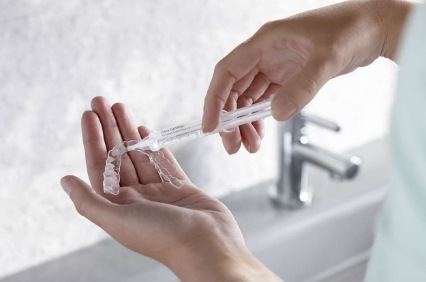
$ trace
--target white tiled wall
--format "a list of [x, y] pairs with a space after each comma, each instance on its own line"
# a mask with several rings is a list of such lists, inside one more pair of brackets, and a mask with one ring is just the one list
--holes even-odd
[[[80, 133], [80, 114], [88, 108], [91, 97], [103, 94], [113, 101], [122, 101], [129, 104], [139, 122], [155, 128], [194, 118], [201, 114], [203, 98], [215, 63], [236, 45], [252, 34], [262, 23], [331, 2], [327, 1], [287, 1], [279, 0], [263, 1], [245, 0], [231, 1], [161, 0], [157, 1], [107, 0], [90, 1], [74, 0], [63, 1], [45, 0], [0, 0], [0, 206], [0, 277], [93, 243], [106, 236], [103, 232], [76, 214], [70, 202], [59, 186], [59, 177], [72, 173], [86, 178]], [[382, 135], [386, 130], [395, 66], [381, 59], [371, 66], [329, 83], [310, 107], [311, 111], [339, 121], [345, 130], [337, 135], [314, 129], [312, 133], [314, 141], [335, 150], [342, 151]], [[229, 157], [224, 152], [217, 137], [213, 136], [176, 149], [178, 156], [194, 181], [213, 194], [220, 194], [252, 185], [276, 175], [274, 122], [270, 120], [263, 148], [258, 155], [243, 153]]]

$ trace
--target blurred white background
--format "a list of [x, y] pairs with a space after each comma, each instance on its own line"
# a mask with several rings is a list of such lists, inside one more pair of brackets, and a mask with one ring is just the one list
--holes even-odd
[[[86, 178], [80, 130], [80, 114], [89, 107], [90, 98], [102, 94], [114, 102], [119, 101], [127, 103], [133, 111], [138, 122], [155, 129], [201, 116], [203, 100], [215, 63], [235, 46], [253, 34], [263, 23], [333, 2], [308, 0], [288, 1], [279, 0], [263, 1], [246, 0], [230, 1], [163, 0], [157, 1], [108, 1], [0, 0], [0, 162], [0, 277], [92, 244], [105, 237], [104, 232], [77, 215], [59, 184], [60, 177], [71, 173]], [[363, 144], [386, 133], [396, 67], [388, 61], [380, 59], [370, 66], [328, 83], [307, 110], [339, 122], [344, 130], [339, 134], [332, 134], [315, 128], [311, 130], [314, 141], [332, 150], [341, 151]], [[213, 136], [175, 149], [180, 160], [195, 182], [211, 193], [217, 195], [244, 188], [273, 178], [276, 174], [276, 152], [275, 122], [269, 120], [264, 145], [258, 154], [251, 155], [244, 152], [231, 156], [226, 155], [217, 136]]]

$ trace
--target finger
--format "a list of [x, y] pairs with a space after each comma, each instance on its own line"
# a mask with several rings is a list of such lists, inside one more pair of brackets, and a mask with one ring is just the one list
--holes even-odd
[[288, 119], [299, 111], [308, 103], [309, 103], [319, 90], [329, 79], [333, 77], [329, 65], [322, 61], [311, 61], [303, 67], [301, 71], [296, 74], [287, 81], [274, 97], [272, 103], [272, 113], [275, 119], [283, 121]]
[[[131, 113], [125, 105], [121, 103], [117, 103], [112, 106], [112, 110], [118, 125], [121, 135], [124, 140], [138, 140], [142, 138], [138, 131], [137, 127], [134, 122]], [[148, 156], [139, 152], [129, 152], [130, 158], [136, 170], [139, 180], [139, 182], [145, 184], [153, 182], [158, 182], [161, 180], [157, 173], [157, 172], [150, 162]]]
[[264, 93], [256, 102], [258, 103], [266, 100], [270, 98], [274, 95], [280, 90], [282, 86], [278, 84], [274, 83], [271, 83], [268, 87]]
[[87, 111], [83, 113], [81, 121], [82, 132], [82, 136], [84, 147], [86, 161], [86, 165], [89, 178], [91, 184], [94, 189], [97, 193], [102, 194], [103, 192], [103, 173], [105, 168], [105, 164], [107, 151], [105, 143], [101, 124], [98, 117], [93, 111]]
[[104, 173], [107, 150], [104, 139], [101, 123], [97, 114], [91, 111], [87, 111], [83, 113], [81, 123], [83, 140], [87, 170], [90, 182], [96, 193], [114, 202], [119, 202], [121, 195], [117, 196], [109, 194], [105, 194], [103, 191], [103, 173]]
[[[241, 146], [241, 136], [239, 127], [237, 127], [227, 132], [221, 132], [220, 135], [221, 136], [224, 147], [228, 154], [234, 154], [238, 151]], [[225, 106], [226, 111], [231, 111], [236, 109], [237, 107], [238, 92], [232, 92]]]
[[231, 155], [236, 153], [240, 149], [242, 141], [242, 139], [239, 126], [237, 127], [232, 130], [228, 132], [221, 132], [220, 135], [221, 136], [224, 147], [227, 152], [227, 153]]
[[239, 97], [237, 102], [238, 108], [249, 106], [251, 105], [259, 99], [265, 92], [268, 88], [270, 84], [270, 82], [268, 78], [262, 73], [258, 73], [253, 80], [251, 84]]
[[213, 76], [206, 95], [204, 104], [203, 123], [203, 130], [206, 132], [211, 132], [217, 127], [221, 110], [222, 110], [233, 86], [236, 82], [242, 78], [255, 68], [259, 60], [257, 49], [250, 42], [246, 42], [236, 47], [233, 51], [224, 58], [216, 65]]
[[147, 127], [143, 126], [139, 126], [138, 128], [138, 132], [140, 136], [141, 139], [142, 137], [142, 139], [147, 137], [147, 135], [148, 137], [150, 132], [149, 129]]
[[191, 185], [184, 185], [182, 188], [178, 189], [169, 183], [153, 183], [149, 184], [144, 184], [138, 185], [133, 188], [140, 193], [144, 199], [164, 203], [176, 203], [191, 195], [195, 192], [199, 193], [199, 190]]
[[240, 96], [241, 95], [249, 88], [253, 81], [255, 77], [258, 73], [258, 69], [254, 68], [247, 74], [242, 78], [236, 82], [234, 84], [231, 90], [231, 94], [233, 93], [237, 93], [238, 95], [236, 96]]
[[261, 143], [261, 138], [253, 124], [252, 125], [251, 123], [240, 126], [240, 129], [242, 142], [244, 146], [249, 153], [254, 153], [258, 151], [260, 147]]
[[[260, 138], [260, 142], [258, 141], [256, 136], [255, 141], [252, 141], [253, 145], [250, 146], [250, 149], [254, 148], [254, 152], [256, 152], [260, 147], [261, 140], [263, 139], [264, 135], [264, 120], [259, 120], [252, 122], [252, 124], [257, 133], [257, 134]], [[270, 98], [277, 93], [277, 92], [281, 87], [281, 85], [273, 83], [270, 83], [268, 87], [265, 91], [260, 98], [257, 99], [256, 103], [257, 103], [261, 102]], [[251, 133], [245, 133], [244, 136], [250, 136]]]
[[264, 120], [262, 119], [260, 120], [259, 120], [252, 122], [252, 124], [253, 126], [260, 138], [262, 140], [264, 136]]
[[[267, 78], [263, 73], [258, 73], [255, 77], [252, 83], [241, 96], [240, 95], [237, 102], [238, 108], [246, 107], [251, 105], [264, 95], [265, 91], [269, 88], [270, 82]], [[252, 123], [240, 126], [241, 140], [248, 152], [253, 153], [257, 152], [259, 150], [261, 142], [261, 136], [258, 131], [262, 129], [261, 125], [258, 123], [256, 128]]]
[[[191, 183], [190, 179], [188, 177], [183, 170], [171, 152], [167, 148], [163, 148], [157, 152], [153, 152], [151, 153], [156, 154], [157, 160], [161, 161], [161, 165], [167, 170], [168, 170], [171, 175], [172, 176], [187, 183]], [[146, 127], [142, 126], [141, 125], [138, 129], [140, 136], [143, 138], [149, 135], [149, 131]]]
[[119, 221], [121, 217], [118, 211], [117, 206], [93, 191], [90, 186], [80, 179], [74, 176], [66, 176], [61, 179], [61, 184], [66, 193], [67, 193], [74, 204], [79, 213], [109, 233], [114, 233], [114, 222]]
[[[244, 145], [248, 151], [254, 153], [258, 151], [262, 142], [262, 140], [265, 135], [265, 128], [263, 120], [258, 120], [251, 123], [258, 136], [253, 133], [251, 128], [243, 129], [242, 137], [242, 141]], [[281, 87], [279, 84], [271, 83], [265, 91], [260, 98], [257, 99], [256, 103], [259, 103], [272, 97]], [[248, 138], [249, 140], [244, 139]]]
[[[107, 150], [111, 150], [115, 146], [119, 144], [123, 141], [115, 118], [110, 105], [104, 97], [94, 97], [91, 103], [93, 111], [98, 115], [101, 123], [104, 135], [104, 139], [106, 144]], [[122, 160], [120, 174], [120, 184], [123, 186], [128, 186], [139, 183], [138, 177], [134, 167], [127, 153], [122, 156]]]
[[[256, 102], [257, 103], [261, 102], [270, 98], [274, 95], [275, 95], [277, 91], [281, 88], [281, 85], [275, 84], [276, 83], [271, 83], [263, 94]], [[260, 143], [264, 136], [264, 122], [263, 120], [260, 120], [252, 122], [252, 124], [257, 133], [260, 138]], [[254, 146], [250, 146], [250, 148], [256, 149], [258, 145], [257, 144], [257, 138], [256, 136], [256, 140], [252, 142]], [[246, 133], [244, 136], [248, 136], [251, 135]], [[260, 149], [260, 145], [259, 143], [259, 147]], [[253, 151], [256, 152], [257, 150]]]

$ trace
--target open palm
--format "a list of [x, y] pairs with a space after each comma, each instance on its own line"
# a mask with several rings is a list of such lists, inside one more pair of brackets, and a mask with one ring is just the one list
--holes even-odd
[[147, 136], [148, 130], [142, 126], [137, 128], [124, 104], [115, 104], [111, 107], [103, 97], [97, 97], [92, 100], [92, 111], [86, 111], [82, 117], [82, 130], [88, 175], [93, 189], [77, 177], [67, 176], [63, 178], [62, 182], [80, 214], [97, 224], [118, 241], [130, 249], [158, 260], [172, 268], [179, 263], [181, 257], [189, 254], [195, 249], [208, 252], [215, 247], [208, 244], [224, 242], [243, 246], [244, 242], [238, 226], [229, 210], [219, 201], [209, 196], [194, 186], [186, 176], [169, 150], [163, 148], [164, 157], [174, 165], [176, 177], [184, 180], [185, 184], [179, 189], [168, 183], [163, 183], [154, 167], [150, 163], [147, 156], [138, 152], [132, 152], [123, 156], [120, 177], [120, 194], [116, 196], [103, 193], [103, 173], [108, 150], [125, 140], [139, 139]]

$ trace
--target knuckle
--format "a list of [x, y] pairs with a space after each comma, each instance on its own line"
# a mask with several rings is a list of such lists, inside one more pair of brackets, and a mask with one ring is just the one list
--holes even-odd
[[240, 96], [241, 98], [241, 91], [238, 89], [232, 89], [229, 95], [229, 99], [235, 102], [239, 99]]
[[229, 95], [223, 109], [226, 111], [231, 111], [236, 109], [237, 107], [237, 102], [239, 95], [238, 91], [232, 90]]
[[257, 76], [257, 80], [258, 78], [261, 83], [262, 83], [262, 82], [266, 84], [267, 84], [271, 83], [270, 79], [264, 74], [263, 73], [259, 73]]
[[219, 72], [223, 71], [223, 68], [224, 70], [226, 63], [226, 59], [227, 61], [226, 57], [225, 57], [218, 61], [218, 62], [215, 66], [214, 71], [215, 73], [219, 73]]
[[227, 99], [215, 93], [211, 93], [213, 94], [206, 96], [206, 102], [211, 103], [219, 104], [221, 108], [222, 107], [223, 107], [224, 104], [225, 106], [226, 100]]
[[[304, 73], [302, 73], [301, 76], [302, 84], [300, 85], [304, 85], [304, 91], [310, 98], [313, 97], [318, 89], [318, 83], [315, 79], [310, 76], [309, 76]], [[300, 109], [300, 105], [298, 105], [299, 107]]]
[[342, 48], [338, 42], [335, 42], [331, 44], [329, 52], [330, 52], [329, 55], [330, 53], [329, 59], [330, 61], [339, 62], [342, 60], [343, 54]]
[[87, 166], [89, 169], [96, 170], [103, 170], [105, 166], [105, 160], [95, 159], [97, 160], [93, 160], [87, 161]]
[[78, 213], [83, 216], [86, 217], [87, 213], [87, 204], [83, 201], [78, 201], [75, 203], [75, 207]]
[[246, 96], [242, 95], [244, 96], [240, 96], [237, 101], [237, 105], [240, 109], [240, 107], [244, 107], [252, 105], [254, 103], [254, 99], [252, 97]]
[[338, 40], [333, 40], [332, 38], [331, 42], [326, 47], [318, 49], [317, 57], [322, 59], [321, 60], [321, 64], [323, 68], [327, 68], [326, 67], [330, 68], [337, 69], [341, 68], [344, 62], [345, 55], [344, 53], [344, 49]]
[[277, 25], [277, 21], [269, 21], [265, 23], [259, 28], [258, 33], [262, 33], [269, 32], [275, 29], [276, 25]]
[[249, 37], [249, 38], [239, 44], [236, 49], [241, 48], [250, 48], [252, 44], [253, 40], [253, 37]]
[[224, 76], [229, 78], [233, 81], [231, 82], [234, 83], [238, 80], [238, 78], [230, 68], [228, 62], [228, 56], [222, 58], [216, 65], [214, 69], [214, 75], [219, 75], [217, 76], [222, 77]]
[[312, 98], [316, 93], [318, 88], [318, 84], [315, 80], [307, 78], [306, 83], [306, 91], [308, 95], [308, 97]]

